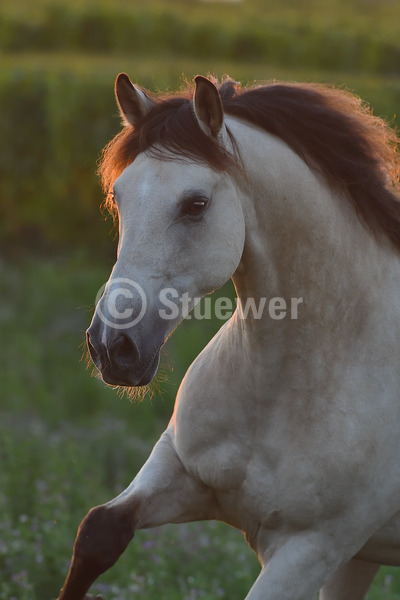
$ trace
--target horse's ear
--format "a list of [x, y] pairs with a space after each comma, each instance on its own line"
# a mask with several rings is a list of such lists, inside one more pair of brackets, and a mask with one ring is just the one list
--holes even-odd
[[223, 125], [223, 109], [220, 95], [214, 84], [206, 78], [201, 76], [195, 76], [196, 87], [193, 102], [195, 115], [201, 129], [208, 135], [217, 138]]
[[153, 100], [148, 97], [142, 90], [132, 84], [128, 76], [124, 73], [120, 73], [117, 77], [115, 84], [115, 95], [122, 119], [125, 125], [131, 125], [135, 126], [139, 120], [143, 119], [155, 104]]

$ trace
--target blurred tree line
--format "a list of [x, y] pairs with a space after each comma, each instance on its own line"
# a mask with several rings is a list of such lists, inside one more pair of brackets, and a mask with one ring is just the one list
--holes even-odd
[[[374, 3], [367, 3], [372, 12], [369, 19], [344, 19], [340, 26], [333, 26], [331, 20], [313, 12], [313, 2], [309, 0], [296, 10], [287, 11], [294, 3], [261, 3], [257, 0], [245, 0], [239, 5], [207, 4], [193, 1], [112, 3], [103, 1], [83, 7], [77, 2], [45, 4], [43, 0], [37, 3], [37, 14], [15, 8], [21, 0], [0, 7], [0, 51], [4, 66], [0, 73], [0, 101], [1, 119], [0, 142], [0, 242], [3, 248], [43, 249], [73, 245], [101, 248], [113, 226], [98, 214], [101, 194], [96, 176], [96, 162], [104, 145], [119, 129], [112, 88], [113, 78], [119, 69], [94, 72], [89, 62], [94, 55], [109, 61], [113, 56], [117, 65], [119, 56], [134, 56], [139, 64], [141, 56], [153, 56], [155, 72], [147, 79], [150, 87], [164, 67], [157, 57], [169, 56], [177, 62], [176, 72], [170, 79], [171, 85], [179, 85], [179, 59], [183, 56], [211, 64], [215, 57], [224, 64], [246, 63], [252, 65], [274, 64], [281, 68], [300, 69], [337, 70], [351, 74], [367, 73], [371, 76], [384, 75], [396, 81], [389, 104], [389, 116], [394, 114], [400, 101], [400, 40], [388, 25], [384, 28], [374, 27]], [[56, 64], [67, 53], [73, 53], [73, 59], [66, 70]], [[325, 10], [342, 7], [345, 15], [344, 0], [328, 0]], [[41, 57], [53, 59], [54, 68], [41, 68]], [[24, 61], [31, 66], [25, 69]]]

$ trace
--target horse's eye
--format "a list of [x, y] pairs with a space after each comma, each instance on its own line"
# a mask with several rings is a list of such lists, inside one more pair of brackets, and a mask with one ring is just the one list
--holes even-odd
[[192, 216], [196, 216], [201, 214], [206, 208], [208, 204], [208, 199], [201, 197], [192, 198], [187, 200], [184, 205], [184, 211], [186, 215]]

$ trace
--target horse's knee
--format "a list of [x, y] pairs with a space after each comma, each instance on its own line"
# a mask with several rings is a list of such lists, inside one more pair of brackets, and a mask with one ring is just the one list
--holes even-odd
[[81, 523], [77, 535], [74, 548], [74, 560], [79, 563], [94, 574], [100, 574], [112, 566], [126, 548], [134, 535], [134, 526], [133, 521], [125, 511], [120, 507], [109, 507], [106, 505], [100, 505], [90, 510]]

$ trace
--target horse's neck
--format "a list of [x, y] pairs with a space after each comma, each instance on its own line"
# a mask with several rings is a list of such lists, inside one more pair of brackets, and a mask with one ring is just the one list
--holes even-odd
[[[337, 336], [349, 324], [347, 331], [351, 336], [351, 328], [358, 325], [359, 319], [366, 318], [370, 304], [375, 302], [370, 282], [382, 279], [382, 263], [386, 255], [361, 224], [348, 200], [332, 189], [280, 140], [233, 120], [230, 126], [238, 140], [248, 176], [248, 181], [243, 189], [243, 208], [246, 220], [246, 241], [242, 261], [233, 279], [242, 308], [253, 297], [257, 306], [262, 298], [267, 298], [262, 319], [247, 318], [241, 326], [257, 348], [257, 339], [265, 346], [265, 337], [269, 336], [282, 346], [292, 337], [301, 335], [305, 344], [322, 343], [325, 338], [331, 347], [332, 343], [326, 335]], [[282, 298], [282, 303], [271, 302], [272, 313], [269, 309], [271, 298]], [[297, 320], [290, 309], [297, 303]], [[338, 330], [338, 320], [343, 322]]]

